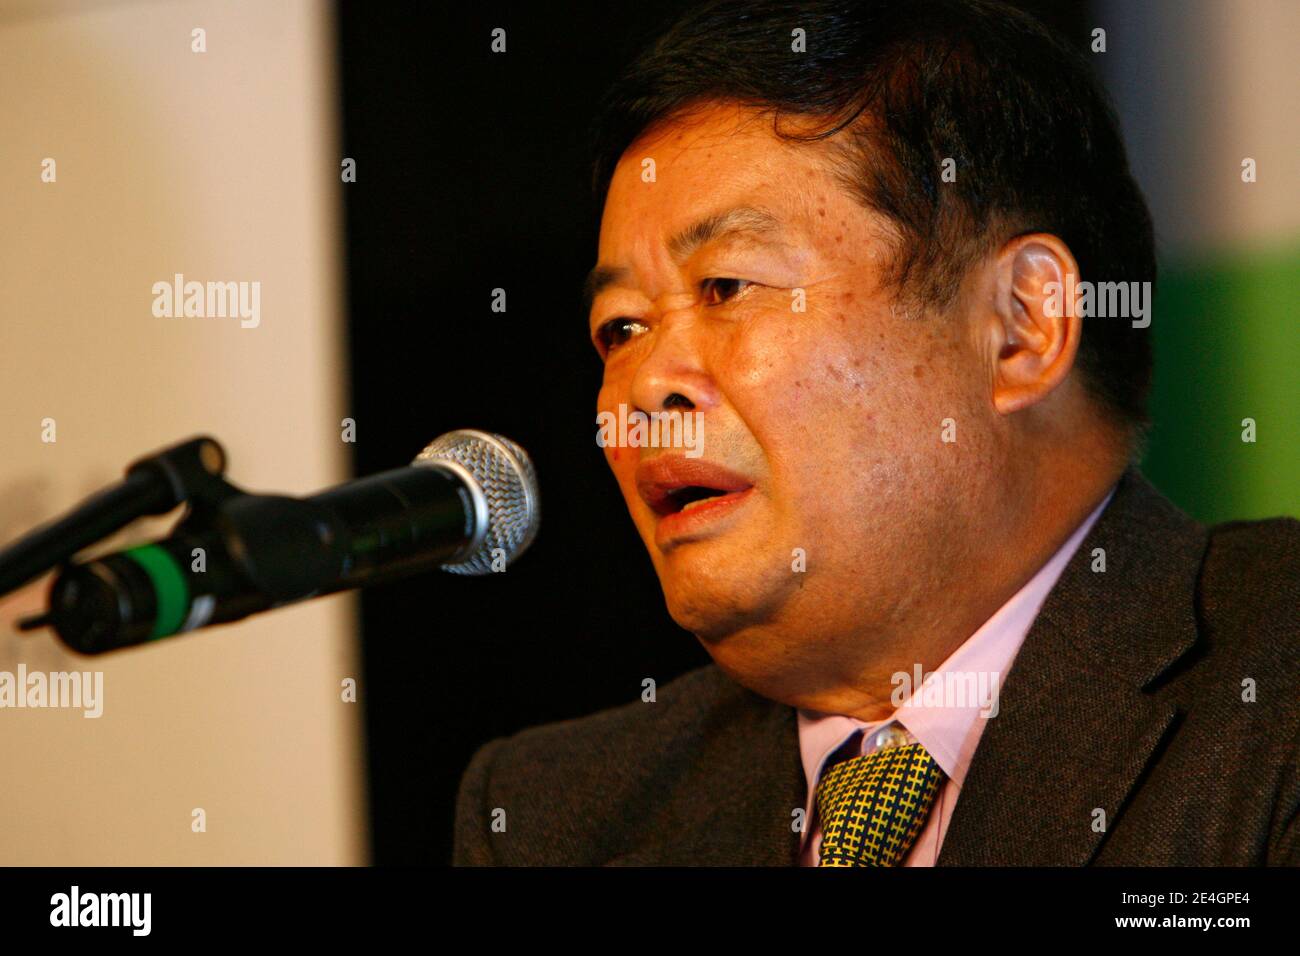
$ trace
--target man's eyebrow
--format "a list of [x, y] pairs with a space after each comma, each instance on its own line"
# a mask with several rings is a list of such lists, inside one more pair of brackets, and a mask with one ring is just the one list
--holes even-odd
[[[705, 243], [734, 235], [748, 233], [773, 233], [781, 227], [780, 219], [768, 211], [753, 206], [739, 206], [700, 219], [676, 234], [668, 241], [668, 251], [678, 261], [684, 260]], [[583, 311], [589, 313], [595, 298], [607, 287], [624, 280], [630, 274], [627, 268], [596, 265], [588, 275], [583, 286]]]
[[596, 265], [588, 275], [583, 285], [583, 313], [589, 313], [596, 296], [607, 287], [623, 280], [628, 274], [628, 270], [624, 268]]
[[768, 211], [753, 206], [738, 206], [720, 213], [709, 215], [692, 224], [669, 240], [668, 249], [673, 258], [679, 261], [686, 259], [701, 246], [708, 242], [735, 234], [752, 233], [770, 233], [780, 229], [780, 219]]

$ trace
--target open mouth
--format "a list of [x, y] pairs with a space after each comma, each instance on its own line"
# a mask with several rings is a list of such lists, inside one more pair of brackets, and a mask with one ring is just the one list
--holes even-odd
[[636, 480], [638, 493], [647, 506], [661, 519], [660, 526], [670, 529], [682, 527], [688, 519], [692, 528], [704, 520], [705, 514], [719, 515], [753, 489], [753, 483], [742, 475], [715, 463], [675, 456], [666, 456], [641, 462], [637, 467]]
[[691, 485], [668, 491], [658, 503], [651, 506], [660, 515], [674, 514], [689, 511], [703, 503], [723, 497], [734, 492], [723, 489], [695, 485]]

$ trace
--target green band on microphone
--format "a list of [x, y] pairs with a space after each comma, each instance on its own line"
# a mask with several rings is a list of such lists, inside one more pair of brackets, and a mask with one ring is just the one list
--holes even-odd
[[155, 592], [157, 603], [157, 611], [150, 639], [157, 639], [177, 632], [183, 624], [189, 604], [189, 594], [184, 575], [172, 555], [156, 544], [149, 544], [126, 550], [123, 555], [135, 561], [149, 576]]

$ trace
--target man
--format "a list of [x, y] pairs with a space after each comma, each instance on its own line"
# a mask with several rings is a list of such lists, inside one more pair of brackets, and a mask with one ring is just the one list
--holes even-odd
[[1152, 359], [1148, 324], [1135, 315], [1089, 317], [1060, 291], [1086, 282], [1153, 283], [1153, 229], [1110, 112], [1082, 60], [1021, 13], [977, 2], [713, 3], [688, 15], [626, 71], [600, 115], [596, 189], [604, 199], [597, 265], [589, 282], [591, 337], [605, 364], [598, 411], [691, 414], [704, 424], [700, 457], [665, 447], [606, 448], [607, 459], [652, 559], [673, 618], [700, 639], [715, 663], [658, 689], [655, 699], [494, 740], [476, 753], [460, 787], [454, 860], [461, 864], [1063, 865], [1300, 864], [1296, 610], [1300, 593], [1300, 523], [1290, 519], [1202, 528], [1163, 498], [1131, 466], [1141, 442]]

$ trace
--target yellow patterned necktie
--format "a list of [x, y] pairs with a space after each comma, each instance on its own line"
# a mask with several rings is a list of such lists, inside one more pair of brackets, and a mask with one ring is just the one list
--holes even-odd
[[844, 760], [825, 770], [816, 789], [816, 806], [823, 833], [818, 866], [898, 866], [920, 833], [945, 774], [919, 742], [882, 749]]

